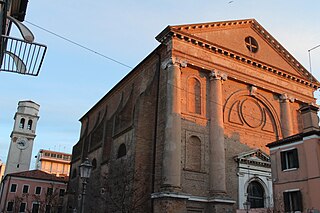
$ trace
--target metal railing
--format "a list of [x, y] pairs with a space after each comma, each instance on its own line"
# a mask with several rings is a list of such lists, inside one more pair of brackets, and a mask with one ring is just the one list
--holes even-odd
[[36, 43], [30, 43], [20, 39], [2, 35], [1, 38], [1, 42], [3, 49], [0, 53], [1, 57], [0, 65], [1, 65], [0, 71], [12, 72], [20, 74], [30, 75], [37, 76], [39, 73], [47, 48], [45, 45]]

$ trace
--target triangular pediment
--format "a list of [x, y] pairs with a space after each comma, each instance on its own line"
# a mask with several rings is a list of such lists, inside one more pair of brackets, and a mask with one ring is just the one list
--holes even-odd
[[207, 23], [186, 25], [170, 26], [156, 37], [159, 41], [167, 35], [169, 31], [175, 33], [173, 34], [181, 33], [182, 37], [187, 36], [194, 39], [199, 39], [202, 43], [207, 42], [231, 53], [234, 55], [238, 55], [248, 58], [258, 64], [266, 65], [268, 67], [285, 72], [289, 75], [293, 75], [293, 78], [298, 78], [308, 82], [310, 81], [319, 86], [319, 83], [293, 56], [254, 19], [248, 19], [246, 20], [242, 20], [218, 22]]
[[233, 158], [239, 163], [245, 164], [260, 165], [266, 167], [272, 166], [271, 165], [270, 160], [271, 162], [270, 156], [259, 149], [255, 149], [247, 152], [241, 153]]

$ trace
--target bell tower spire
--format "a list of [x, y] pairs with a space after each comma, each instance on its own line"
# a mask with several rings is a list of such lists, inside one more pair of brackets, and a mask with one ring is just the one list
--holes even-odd
[[11, 141], [9, 150], [6, 164], [5, 175], [11, 173], [25, 171], [29, 170], [31, 159], [33, 145], [36, 134], [35, 135], [37, 123], [39, 118], [38, 114], [40, 106], [36, 103], [32, 101], [28, 100], [26, 101], [19, 101], [17, 111], [14, 117], [15, 122], [14, 123], [13, 130], [10, 136], [11, 137]]

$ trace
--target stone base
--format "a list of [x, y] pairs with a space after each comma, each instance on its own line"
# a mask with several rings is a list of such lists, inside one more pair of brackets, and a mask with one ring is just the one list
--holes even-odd
[[210, 203], [208, 207], [208, 211], [206, 212], [215, 213], [232, 213], [234, 211], [233, 206], [233, 204], [229, 203]]
[[225, 194], [216, 194], [215, 196], [209, 197], [192, 196], [187, 194], [176, 192], [170, 192], [161, 192], [152, 194], [153, 204], [153, 209], [155, 213], [163, 213], [161, 212], [168, 213], [192, 212], [215, 213], [223, 213], [230, 212], [230, 213], [234, 211], [234, 207], [235, 201]]
[[186, 209], [186, 205], [187, 199], [176, 198], [168, 197], [163, 197], [155, 199], [154, 198], [153, 207], [153, 212], [156, 213], [183, 213], [187, 212]]

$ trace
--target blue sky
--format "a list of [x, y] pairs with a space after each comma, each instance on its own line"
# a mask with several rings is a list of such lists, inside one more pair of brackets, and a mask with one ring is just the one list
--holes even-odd
[[[308, 55], [308, 49], [320, 44], [320, 29], [319, 25], [320, 15], [320, 0], [235, 0], [231, 3], [227, 0], [170, 0], [155, 1], [137, 0], [108, 1], [102, 0], [91, 1], [75, 0], [57, 0], [53, 1], [31, 0], [28, 5], [26, 20], [117, 60], [132, 67], [136, 65], [154, 49], [159, 43], [153, 38], [168, 25], [209, 22], [250, 18], [254, 18], [270, 33], [302, 64], [309, 70]], [[80, 126], [79, 119], [119, 81], [131, 70], [76, 46], [29, 24], [25, 23], [33, 32], [36, 38], [36, 42], [46, 44], [48, 49], [43, 66], [38, 77], [26, 76], [10, 73], [0, 72], [0, 81], [1, 98], [0, 105], [0, 159], [5, 162], [10, 141], [10, 136], [13, 126], [13, 117], [16, 111], [18, 100], [32, 100], [40, 104], [40, 118], [37, 128], [37, 135], [33, 149], [34, 155], [41, 149], [49, 149], [59, 151], [71, 152], [73, 145], [79, 140]], [[313, 74], [320, 80], [320, 47], [311, 52]], [[33, 168], [35, 159], [31, 159]]]

